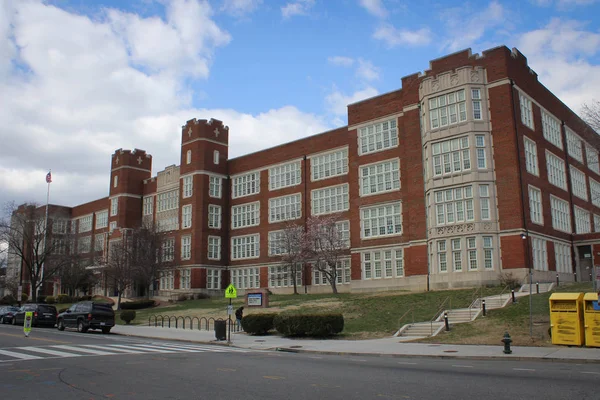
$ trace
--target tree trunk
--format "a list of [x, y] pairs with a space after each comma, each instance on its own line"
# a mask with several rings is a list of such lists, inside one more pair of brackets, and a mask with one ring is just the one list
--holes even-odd
[[122, 291], [119, 288], [118, 293], [117, 311], [118, 310], [120, 310], [121, 302]]
[[293, 273], [292, 272], [293, 285], [294, 295], [296, 295], [298, 294], [297, 287], [297, 279], [296, 281], [297, 272], [295, 269]]

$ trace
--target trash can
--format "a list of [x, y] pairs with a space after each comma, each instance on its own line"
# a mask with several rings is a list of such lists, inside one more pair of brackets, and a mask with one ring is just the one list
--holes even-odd
[[587, 347], [600, 347], [600, 306], [598, 302], [598, 293], [586, 293], [584, 296], [584, 305], [583, 309], [584, 317], [585, 343]]
[[584, 344], [583, 315], [582, 311], [583, 293], [553, 293], [549, 299], [550, 305], [550, 320], [552, 343], [563, 345], [575, 345], [579, 346]]
[[225, 340], [227, 339], [226, 330], [226, 321], [224, 320], [215, 320], [214, 325], [215, 332], [215, 336], [217, 340]]

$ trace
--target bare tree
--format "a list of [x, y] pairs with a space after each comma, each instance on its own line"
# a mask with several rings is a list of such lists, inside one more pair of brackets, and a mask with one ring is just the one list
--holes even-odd
[[349, 246], [348, 242], [348, 238], [345, 238], [340, 228], [338, 217], [334, 215], [310, 217], [307, 223], [307, 229], [306, 236], [303, 247], [307, 257], [312, 260], [314, 269], [325, 276], [331, 287], [334, 294], [337, 294], [338, 264], [342, 256], [346, 254]]
[[125, 291], [132, 286], [134, 282], [131, 265], [131, 260], [130, 253], [128, 249], [128, 244], [126, 239], [111, 241], [106, 265], [104, 272], [107, 278], [115, 287], [118, 294], [117, 309], [120, 309], [122, 296]]
[[581, 113], [584, 120], [598, 133], [600, 133], [600, 101], [596, 100], [592, 100], [591, 103], [587, 103], [583, 105]]
[[96, 279], [92, 271], [86, 268], [90, 263], [90, 258], [81, 256], [80, 254], [75, 254], [70, 255], [70, 259], [65, 261], [57, 275], [60, 279], [61, 287], [65, 289], [69, 295], [73, 296], [78, 289], [86, 290], [95, 284]]
[[298, 294], [297, 285], [297, 280], [298, 274], [301, 274], [303, 264], [307, 261], [306, 258], [307, 255], [304, 250], [303, 245], [305, 237], [304, 227], [293, 223], [290, 223], [282, 230], [280, 238], [274, 243], [272, 250], [273, 253], [281, 255], [281, 259], [285, 267], [287, 277], [293, 281], [294, 294]]

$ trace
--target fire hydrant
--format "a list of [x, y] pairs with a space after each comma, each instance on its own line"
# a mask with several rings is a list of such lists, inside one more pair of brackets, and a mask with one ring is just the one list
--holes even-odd
[[503, 352], [506, 354], [511, 354], [512, 352], [510, 345], [512, 342], [512, 340], [508, 332], [505, 332], [503, 339], [500, 341], [504, 343], [504, 348]]

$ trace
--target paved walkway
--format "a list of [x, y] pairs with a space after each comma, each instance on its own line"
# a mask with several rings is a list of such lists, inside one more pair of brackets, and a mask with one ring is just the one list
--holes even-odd
[[[403, 342], [396, 337], [366, 340], [340, 340], [294, 339], [284, 338], [276, 335], [262, 336], [252, 336], [242, 333], [232, 333], [231, 345], [240, 348], [263, 350], [275, 350], [293, 352], [306, 352], [343, 355], [366, 355], [408, 357], [429, 357], [475, 359], [495, 359], [555, 361], [586, 363], [600, 363], [600, 348], [540, 347], [512, 347], [513, 353], [508, 355], [503, 353], [503, 346], [499, 339], [499, 346], [432, 344]], [[216, 341], [214, 332], [210, 331], [187, 330], [170, 328], [139, 326], [126, 326], [118, 325], [113, 328], [112, 333], [122, 335], [170, 340], [178, 340], [194, 342], [227, 345], [227, 341]]]

